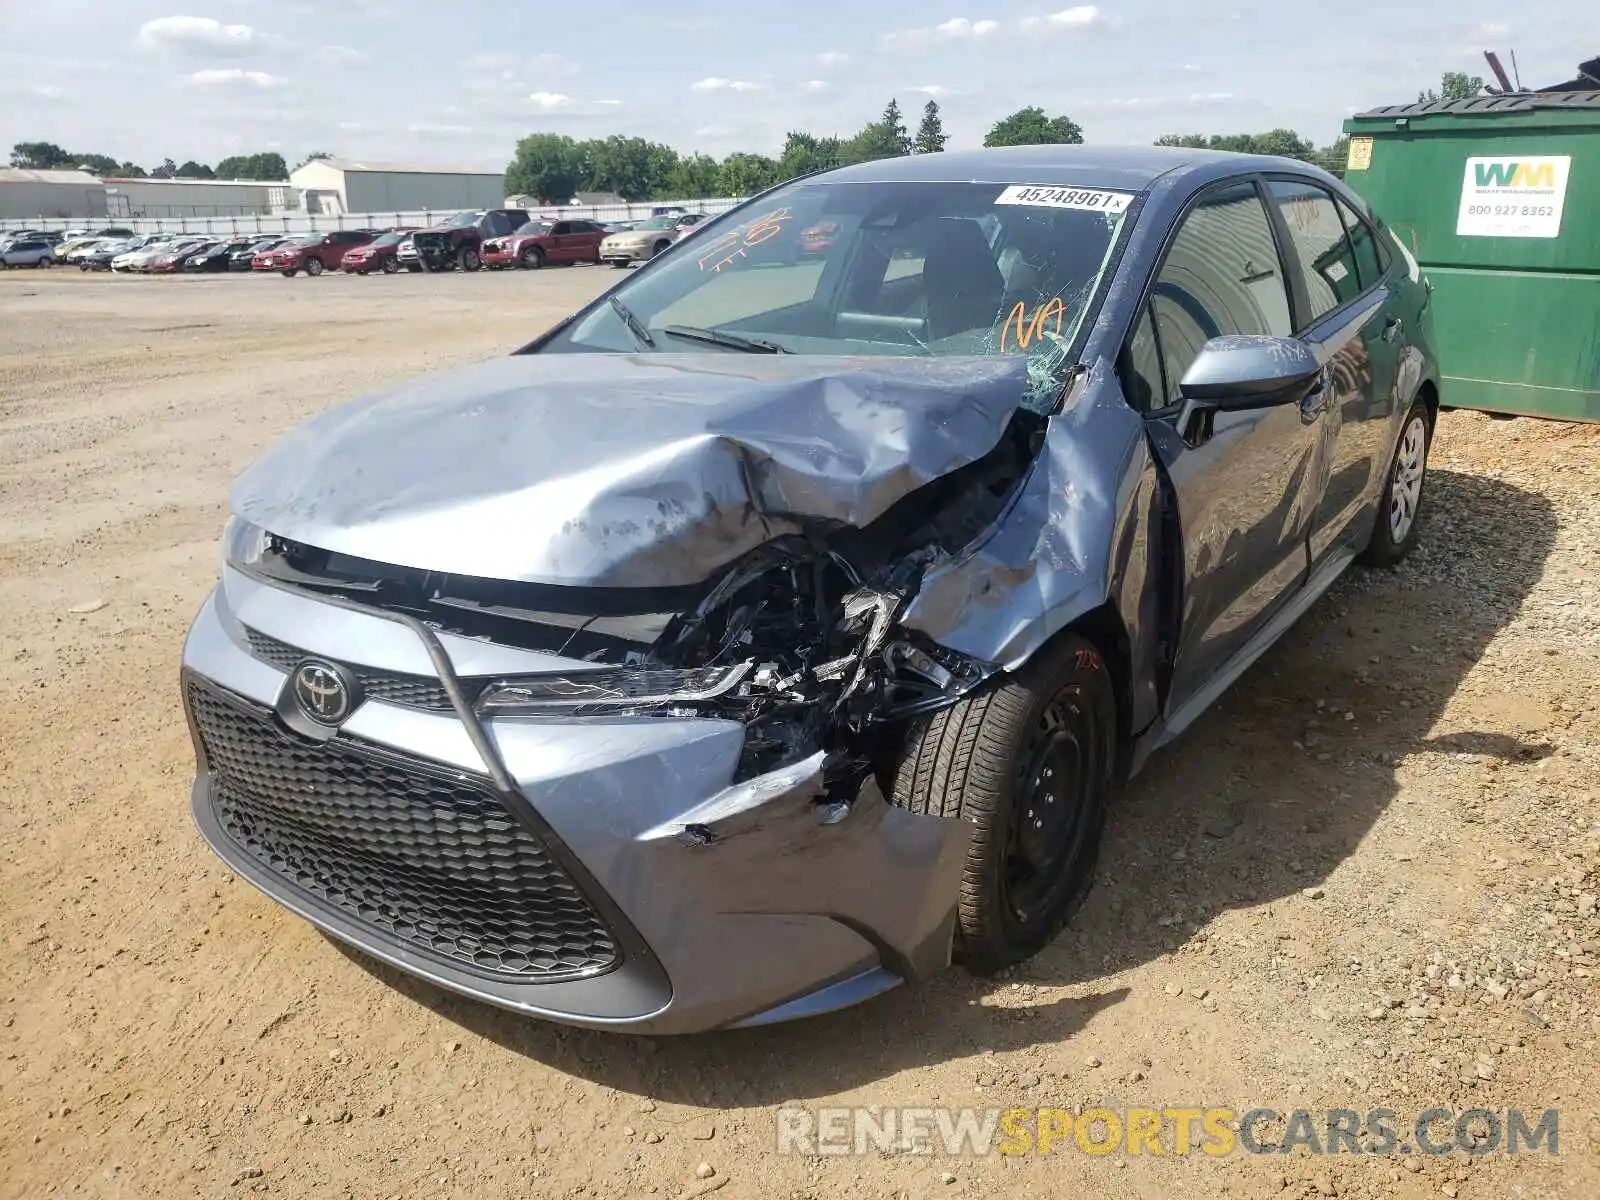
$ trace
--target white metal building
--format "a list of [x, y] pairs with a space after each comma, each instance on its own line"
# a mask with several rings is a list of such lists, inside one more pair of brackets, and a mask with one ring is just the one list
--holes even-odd
[[297, 194], [287, 182], [177, 179], [131, 179], [109, 177], [103, 180], [106, 214], [115, 217], [200, 217], [266, 214], [294, 207]]
[[504, 196], [503, 174], [471, 167], [398, 164], [334, 159], [312, 161], [291, 172], [291, 184], [304, 193], [304, 206], [308, 212], [382, 213], [415, 210], [443, 210], [500, 207]]
[[37, 218], [85, 218], [104, 217], [107, 213], [105, 188], [101, 180], [89, 173], [76, 170], [43, 170], [0, 168], [0, 220], [29, 220]]

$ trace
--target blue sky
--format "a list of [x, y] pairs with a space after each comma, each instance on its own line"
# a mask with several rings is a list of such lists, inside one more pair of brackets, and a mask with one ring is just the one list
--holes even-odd
[[1323, 144], [1334, 136], [1344, 115], [1375, 104], [1406, 101], [1450, 68], [1485, 74], [1481, 49], [1516, 49], [1524, 83], [1534, 86], [1572, 77], [1578, 60], [1600, 52], [1600, 5], [1584, 0], [1510, 6], [1505, 3], [1413, 4], [1359, 0], [1118, 0], [1062, 7], [1063, 0], [980, 0], [947, 10], [899, 0], [807, 0], [803, 5], [708, 0], [519, 5], [505, 0], [174, 0], [0, 0], [0, 147], [35, 137], [153, 165], [165, 156], [213, 161], [228, 154], [278, 148], [292, 164], [314, 149], [373, 159], [504, 166], [518, 135], [544, 129], [585, 137], [620, 131], [719, 155], [738, 149], [775, 153], [789, 128], [849, 135], [896, 95], [912, 121], [930, 96], [939, 100], [954, 146], [977, 145], [993, 120], [1030, 102], [1075, 117], [1091, 142], [1147, 142], [1163, 132], [1242, 132], [1287, 125]]

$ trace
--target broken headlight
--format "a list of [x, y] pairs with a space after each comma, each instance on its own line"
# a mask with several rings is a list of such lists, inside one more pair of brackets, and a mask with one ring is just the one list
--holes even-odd
[[236, 516], [230, 516], [225, 526], [222, 537], [222, 555], [225, 566], [249, 568], [259, 562], [265, 552], [269, 535], [266, 530]]
[[685, 669], [665, 668], [610, 668], [572, 674], [522, 677], [491, 683], [479, 695], [476, 708], [486, 715], [547, 714], [588, 715], [620, 714], [636, 710], [693, 705], [723, 697], [739, 685], [752, 668], [750, 661], [733, 664]]

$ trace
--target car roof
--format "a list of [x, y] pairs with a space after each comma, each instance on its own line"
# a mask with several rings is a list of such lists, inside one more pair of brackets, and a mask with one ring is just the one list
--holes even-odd
[[826, 173], [829, 182], [979, 182], [1000, 184], [1106, 188], [1140, 193], [1157, 179], [1170, 174], [1204, 173], [1208, 176], [1226, 172], [1223, 164], [1233, 163], [1240, 170], [1302, 169], [1306, 165], [1291, 160], [1189, 148], [1142, 146], [1040, 145], [914, 155], [870, 161]]

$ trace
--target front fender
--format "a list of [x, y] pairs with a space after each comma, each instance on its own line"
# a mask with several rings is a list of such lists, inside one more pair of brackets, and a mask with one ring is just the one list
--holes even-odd
[[960, 556], [929, 571], [901, 623], [958, 653], [1015, 670], [1058, 632], [1107, 605], [1114, 611], [1128, 637], [1130, 721], [1136, 731], [1155, 718], [1157, 699], [1155, 664], [1158, 620], [1159, 480], [1140, 417], [1127, 406], [1110, 365], [1102, 361], [1072, 390], [1061, 410], [1049, 418], [1043, 444], [1000, 519]]

